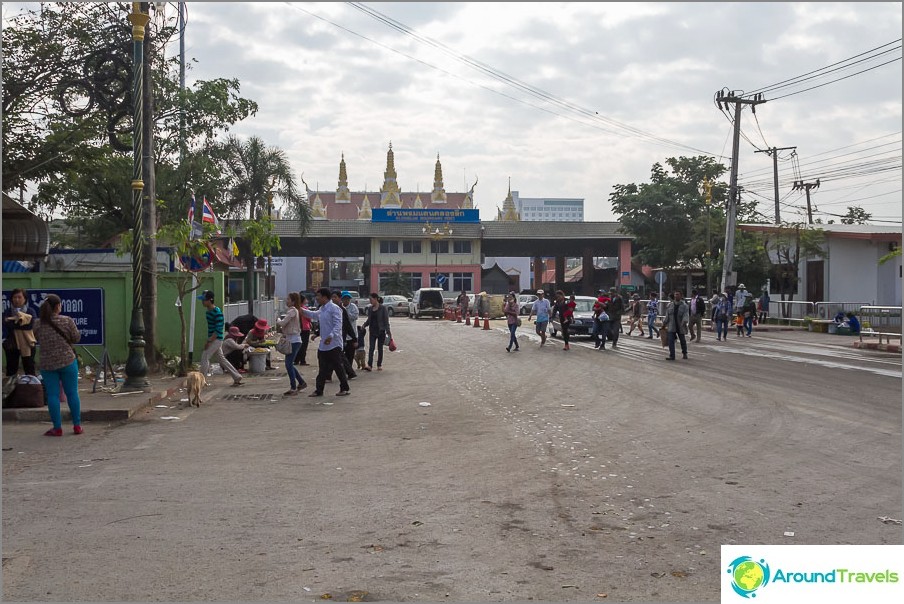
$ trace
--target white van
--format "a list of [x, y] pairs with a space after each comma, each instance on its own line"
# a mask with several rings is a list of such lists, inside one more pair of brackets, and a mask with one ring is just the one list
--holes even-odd
[[422, 316], [431, 316], [437, 318], [443, 318], [444, 310], [444, 290], [440, 288], [422, 288], [414, 292], [413, 296], [409, 304], [409, 316], [416, 319]]

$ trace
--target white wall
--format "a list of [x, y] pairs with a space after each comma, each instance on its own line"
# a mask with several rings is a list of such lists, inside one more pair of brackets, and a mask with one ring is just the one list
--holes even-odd
[[307, 277], [307, 257], [272, 257], [273, 266], [272, 270], [275, 278], [275, 295], [281, 298], [285, 298], [287, 293], [293, 291], [298, 292], [306, 289]]
[[[902, 300], [901, 258], [899, 257], [880, 266], [878, 259], [889, 252], [888, 243], [865, 240], [840, 238], [829, 236], [827, 242], [828, 257], [824, 258], [825, 268], [825, 301], [838, 302], [854, 302], [871, 303], [882, 306], [901, 306]], [[806, 258], [800, 261], [800, 275], [799, 294], [796, 299], [804, 299], [806, 295]]]

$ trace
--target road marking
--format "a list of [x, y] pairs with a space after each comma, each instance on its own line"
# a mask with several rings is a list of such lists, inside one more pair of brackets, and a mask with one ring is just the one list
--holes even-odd
[[[885, 376], [898, 378], [902, 377], [901, 370], [891, 370], [874, 367], [854, 365], [820, 359], [806, 358], [783, 354], [778, 354], [770, 349], [768, 356], [771, 359], [782, 360], [805, 364], [816, 365], [834, 369], [839, 369], [859, 371], [865, 371]], [[765, 356], [762, 350], [747, 348], [732, 348], [726, 347], [721, 350], [721, 352], [732, 354], [761, 357]]]

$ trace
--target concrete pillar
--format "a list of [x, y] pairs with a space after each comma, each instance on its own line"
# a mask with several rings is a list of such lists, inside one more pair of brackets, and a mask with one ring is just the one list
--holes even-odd
[[[619, 262], [619, 273], [616, 280], [616, 286], [627, 285], [631, 284], [631, 240], [619, 240], [619, 250], [618, 254]], [[624, 276], [626, 272], [628, 276]]]
[[555, 289], [564, 289], [565, 285], [565, 256], [555, 256]]
[[533, 258], [533, 288], [534, 290], [538, 289], [542, 287], [543, 279], [543, 275], [545, 271], [545, 266], [541, 257], [537, 256]]
[[582, 289], [581, 294], [590, 296], [595, 294], [595, 290], [593, 281], [595, 269], [593, 263], [593, 250], [590, 248], [584, 248], [582, 258]]

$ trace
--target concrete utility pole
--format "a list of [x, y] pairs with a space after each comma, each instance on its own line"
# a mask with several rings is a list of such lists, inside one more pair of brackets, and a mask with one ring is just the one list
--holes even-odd
[[733, 122], [734, 128], [730, 186], [729, 193], [725, 240], [725, 247], [723, 259], [723, 270], [720, 290], [724, 292], [732, 271], [737, 213], [738, 189], [737, 183], [738, 173], [738, 158], [740, 143], [740, 119], [743, 105], [750, 105], [755, 112], [755, 106], [767, 102], [760, 93], [751, 98], [746, 99], [736, 95], [734, 91], [719, 90], [716, 94], [716, 102], [721, 110], [724, 102], [726, 111], [730, 105], [734, 103], [734, 118]]
[[763, 152], [768, 154], [773, 158], [774, 176], [774, 189], [775, 211], [775, 224], [781, 224], [780, 215], [779, 190], [778, 179], [778, 166], [777, 162], [778, 154], [777, 152], [783, 150], [796, 150], [796, 147], [790, 147], [778, 148], [774, 147], [770, 149], [760, 150], [756, 150], [755, 153], [759, 153]]
[[808, 224], [812, 225], [813, 223], [812, 211], [810, 194], [810, 190], [820, 186], [820, 180], [818, 179], [813, 183], [806, 183], [803, 181], [794, 181], [793, 190], [806, 190], [807, 206]]

